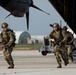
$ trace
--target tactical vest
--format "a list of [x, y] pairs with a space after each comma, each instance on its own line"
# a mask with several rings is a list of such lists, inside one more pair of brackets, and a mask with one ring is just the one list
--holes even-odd
[[9, 39], [9, 31], [12, 32], [13, 38], [13, 42], [11, 46], [13, 46], [14, 48], [16, 39], [15, 32], [13, 30], [9, 29], [8, 30], [6, 33], [7, 37], [8, 37], [7, 40], [7, 41], [6, 41], [3, 37], [3, 33], [1, 33], [1, 35], [2, 41], [4, 45], [8, 43], [7, 42], [8, 40], [9, 42], [10, 37]]
[[[50, 37], [50, 38], [54, 39], [57, 43], [61, 42], [61, 41], [63, 38], [62, 31], [60, 29], [57, 33], [54, 31], [51, 32]], [[56, 44], [54, 43], [52, 43], [53, 48]]]

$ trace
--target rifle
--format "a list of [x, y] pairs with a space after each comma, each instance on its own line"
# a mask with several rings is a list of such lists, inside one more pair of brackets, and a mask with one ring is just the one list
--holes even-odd
[[61, 46], [60, 41], [61, 43], [61, 39], [60, 39], [53, 37], [52, 36], [51, 42], [55, 44], [53, 45], [57, 45]]

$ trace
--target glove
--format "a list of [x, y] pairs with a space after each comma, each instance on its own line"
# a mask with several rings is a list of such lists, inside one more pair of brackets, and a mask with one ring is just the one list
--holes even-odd
[[4, 46], [5, 45], [1, 46], [2, 50], [6, 47]]
[[5, 48], [7, 48], [6, 44], [5, 46], [4, 44], [2, 47], [1, 45], [2, 50]]

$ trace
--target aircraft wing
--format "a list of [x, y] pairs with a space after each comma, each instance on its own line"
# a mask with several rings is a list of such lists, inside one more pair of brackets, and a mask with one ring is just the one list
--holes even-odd
[[49, 0], [49, 1], [54, 7], [57, 11], [62, 17], [65, 21], [65, 23], [66, 21], [68, 25], [74, 32], [75, 33], [76, 33], [75, 26], [75, 18], [76, 14], [75, 13], [75, 9], [76, 3], [75, 5], [75, 0]]

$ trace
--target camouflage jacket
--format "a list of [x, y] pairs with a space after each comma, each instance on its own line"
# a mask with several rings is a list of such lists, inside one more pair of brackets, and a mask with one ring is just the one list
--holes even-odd
[[1, 38], [4, 45], [8, 46], [12, 46], [12, 45], [14, 42], [14, 38], [13, 34], [10, 30], [6, 31], [8, 32], [2, 31], [0, 37]]
[[66, 44], [70, 44], [68, 45], [73, 44], [74, 38], [73, 34], [71, 32], [67, 31], [66, 33], [62, 32], [65, 39]]
[[[63, 40], [63, 36], [61, 30], [59, 30], [56, 32], [53, 30], [50, 34], [49, 36], [50, 38], [56, 40], [54, 41], [58, 43], [61, 42]], [[57, 44], [53, 43], [52, 42], [52, 46], [55, 46]]]

